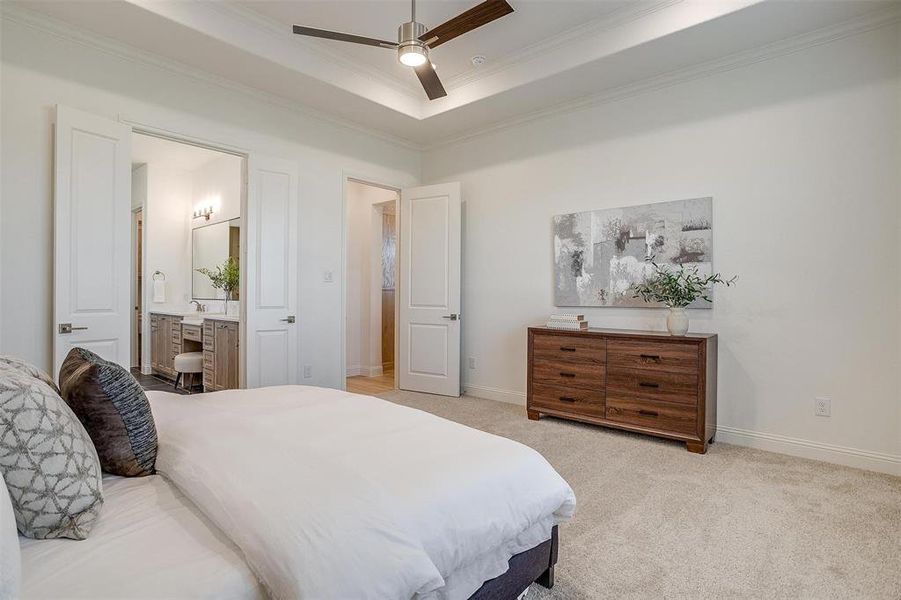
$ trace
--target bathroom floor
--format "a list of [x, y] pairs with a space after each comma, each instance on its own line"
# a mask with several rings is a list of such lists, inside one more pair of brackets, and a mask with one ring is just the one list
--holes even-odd
[[132, 368], [131, 373], [145, 391], [165, 391], [183, 395], [188, 395], [187, 391], [181, 387], [177, 388], [173, 388], [173, 383], [154, 375], [148, 375], [141, 373], [140, 369], [136, 368]]

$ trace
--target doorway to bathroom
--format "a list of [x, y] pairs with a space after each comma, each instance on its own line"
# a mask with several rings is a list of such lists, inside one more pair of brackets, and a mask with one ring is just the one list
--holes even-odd
[[[299, 165], [293, 158], [273, 156], [204, 135], [204, 127], [197, 127], [194, 135], [182, 134], [169, 127], [108, 118], [59, 104], [54, 109], [53, 212], [53, 364], [57, 372], [71, 350], [80, 347], [127, 368], [139, 363], [139, 369], [184, 381], [206, 390], [230, 388], [299, 384], [299, 292], [300, 204]], [[140, 267], [136, 256], [134, 225], [138, 210], [141, 214]], [[133, 344], [140, 326], [140, 352]], [[206, 135], [217, 136], [222, 132], [206, 128]], [[216, 291], [198, 291], [205, 283]]]
[[345, 293], [346, 309], [345, 313], [346, 387], [348, 391], [371, 395], [395, 389], [397, 262], [397, 216], [399, 193], [397, 189], [350, 178], [345, 182]]
[[213, 391], [240, 387], [242, 367], [240, 357], [242, 281], [242, 205], [244, 194], [244, 157], [208, 148], [135, 132], [131, 138], [133, 231], [132, 292], [134, 310], [132, 328], [132, 366], [134, 371], [181, 390], [192, 391]]

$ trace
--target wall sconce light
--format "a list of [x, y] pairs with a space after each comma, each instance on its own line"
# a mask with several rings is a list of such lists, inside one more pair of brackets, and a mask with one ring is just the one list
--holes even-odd
[[213, 213], [213, 208], [210, 206], [202, 209], [195, 210], [193, 214], [193, 218], [195, 219], [203, 217], [208, 221]]

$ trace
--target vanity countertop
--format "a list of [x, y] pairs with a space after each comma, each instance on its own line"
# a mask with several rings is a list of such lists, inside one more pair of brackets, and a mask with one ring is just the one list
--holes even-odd
[[181, 310], [171, 309], [162, 309], [154, 308], [147, 311], [151, 314], [155, 314], [171, 316], [186, 317], [191, 317], [198, 313], [194, 311]]
[[235, 322], [240, 322], [240, 317], [236, 315], [216, 314], [209, 314], [202, 317], [204, 319]]
[[220, 313], [209, 313], [193, 311], [182, 311], [171, 309], [152, 309], [148, 313], [162, 315], [182, 317], [184, 324], [195, 325], [201, 325], [204, 320], [215, 320], [235, 322], [240, 322], [240, 317], [236, 315], [228, 315]]

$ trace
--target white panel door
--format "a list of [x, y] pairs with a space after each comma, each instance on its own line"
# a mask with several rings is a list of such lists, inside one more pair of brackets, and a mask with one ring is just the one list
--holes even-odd
[[130, 293], [131, 179], [131, 128], [120, 123], [62, 106], [56, 106], [54, 193], [54, 372], [57, 373], [67, 353], [74, 346], [84, 347], [126, 368], [130, 367], [130, 318], [132, 314]]
[[246, 367], [246, 386], [250, 388], [298, 383], [298, 335], [296, 321], [297, 300], [298, 188], [297, 164], [289, 161], [251, 155], [248, 163], [247, 232], [245, 284], [247, 290], [245, 363]]
[[404, 189], [401, 194], [400, 243], [399, 357], [398, 378], [401, 389], [453, 396], [460, 396], [461, 298], [460, 282], [461, 260], [461, 195], [459, 182]]

